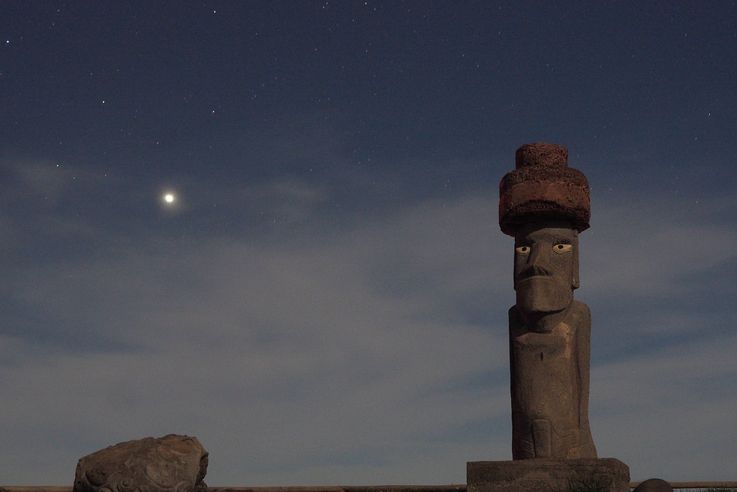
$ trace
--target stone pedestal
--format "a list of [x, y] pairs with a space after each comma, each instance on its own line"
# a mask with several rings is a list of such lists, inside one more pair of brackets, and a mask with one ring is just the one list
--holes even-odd
[[594, 459], [537, 459], [506, 461], [467, 462], [467, 492], [590, 492], [629, 492], [629, 467], [617, 459], [610, 458]]

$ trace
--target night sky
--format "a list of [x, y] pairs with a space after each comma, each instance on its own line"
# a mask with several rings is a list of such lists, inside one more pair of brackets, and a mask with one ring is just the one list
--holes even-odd
[[0, 9], [0, 485], [71, 485], [77, 458], [120, 441], [174, 433], [196, 435], [210, 453], [208, 485], [413, 484], [465, 483], [465, 461], [511, 459], [507, 310], [514, 302], [512, 278], [513, 239], [499, 232], [497, 212], [499, 179], [514, 166], [514, 151], [524, 143], [543, 141], [567, 145], [570, 165], [586, 173], [592, 189], [592, 227], [581, 235], [581, 287], [576, 293], [592, 310], [591, 428], [600, 456], [619, 458], [630, 466], [632, 479], [734, 480], [737, 467], [737, 311], [737, 2], [428, 2], [430, 1], [231, 2], [3, 1]]

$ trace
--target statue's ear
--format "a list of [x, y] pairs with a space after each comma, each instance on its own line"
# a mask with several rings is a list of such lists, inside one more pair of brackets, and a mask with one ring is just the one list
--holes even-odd
[[572, 276], [571, 283], [572, 289], [577, 289], [580, 287], [579, 274], [579, 256], [578, 249], [579, 251], [578, 237], [574, 242], [573, 255]]

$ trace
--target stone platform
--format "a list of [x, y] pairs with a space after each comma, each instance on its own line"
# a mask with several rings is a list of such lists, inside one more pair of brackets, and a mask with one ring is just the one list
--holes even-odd
[[536, 459], [509, 461], [484, 461], [467, 463], [467, 492], [559, 492], [576, 491], [629, 492], [629, 467], [615, 458], [603, 458], [601, 459], [572, 459], [568, 460]]

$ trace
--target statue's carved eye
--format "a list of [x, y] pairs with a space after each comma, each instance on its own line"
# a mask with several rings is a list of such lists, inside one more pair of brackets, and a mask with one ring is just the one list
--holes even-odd
[[553, 251], [560, 254], [564, 253], [569, 252], [573, 249], [571, 244], [562, 243], [558, 243], [553, 246]]
[[529, 254], [530, 250], [530, 247], [528, 246], [519, 246], [515, 248], [516, 253], [521, 254], [525, 254], [523, 255]]

